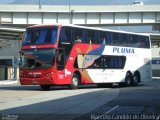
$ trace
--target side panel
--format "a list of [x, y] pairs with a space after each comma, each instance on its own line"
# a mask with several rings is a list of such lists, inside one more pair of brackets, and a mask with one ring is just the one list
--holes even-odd
[[[125, 78], [125, 76], [128, 70], [134, 74], [135, 71], [139, 71], [141, 76], [141, 81], [146, 81], [151, 80], [151, 75], [152, 77], [151, 70], [151, 51], [150, 49], [134, 48], [121, 47], [113, 46], [106, 46], [101, 55], [105, 55], [120, 56], [126, 56], [126, 62], [123, 69], [93, 69], [87, 68], [83, 70], [87, 72], [87, 73], [93, 83], [101, 83], [106, 82], [104, 83], [111, 82], [123, 82]], [[83, 77], [85, 77], [84, 75]]]
[[86, 70], [90, 76], [93, 82], [96, 83], [103, 83], [105, 78], [106, 77], [108, 77], [104, 74], [104, 70], [102, 69], [86, 69]]
[[95, 84], [96, 83], [107, 83], [118, 82], [122, 82], [124, 79], [125, 74], [123, 70], [106, 69], [100, 69], [94, 70], [88, 69], [88, 71], [87, 69], [88, 73]]

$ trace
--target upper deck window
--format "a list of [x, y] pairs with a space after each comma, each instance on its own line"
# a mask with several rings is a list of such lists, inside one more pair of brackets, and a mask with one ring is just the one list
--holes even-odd
[[25, 39], [24, 37], [23, 45], [31, 45], [46, 44], [55, 44], [57, 39], [57, 34], [58, 28], [56, 27], [50, 27], [48, 28], [28, 28], [26, 34]]

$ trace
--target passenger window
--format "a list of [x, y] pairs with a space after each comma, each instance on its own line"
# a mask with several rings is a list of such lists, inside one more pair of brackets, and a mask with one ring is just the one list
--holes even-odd
[[103, 65], [104, 69], [123, 69], [125, 64], [126, 58], [125, 56], [103, 56]]
[[97, 32], [93, 30], [89, 30], [87, 36], [88, 34], [88, 39], [89, 43], [95, 44], [98, 43], [97, 37], [98, 39], [98, 33]]
[[102, 44], [105, 39], [106, 44], [108, 41], [108, 37], [107, 39], [108, 35], [107, 37], [107, 32], [100, 32], [99, 43], [100, 44]]
[[127, 35], [126, 34], [122, 34], [122, 44], [123, 46], [127, 46]]
[[60, 44], [67, 44], [68, 42], [68, 44], [72, 43], [72, 29], [68, 27], [64, 27], [61, 29], [60, 36]]
[[92, 68], [102, 68], [102, 63], [101, 65], [102, 61], [100, 56], [98, 59], [94, 60], [94, 62], [91, 67]]
[[106, 39], [107, 37], [106, 42], [107, 45], [111, 45], [111, 35], [110, 34], [112, 33], [108, 32], [106, 33], [107, 35]]
[[129, 47], [131, 46], [131, 42], [132, 40], [131, 35], [127, 35], [126, 46]]
[[132, 35], [133, 40], [132, 43], [132, 47], [137, 47], [137, 44], [136, 44], [138, 40], [138, 36], [136, 35]]
[[122, 44], [122, 34], [118, 34], [117, 32], [118, 40], [118, 46], [121, 46]]
[[150, 48], [149, 37], [145, 36], [142, 38], [144, 43], [144, 48]]
[[88, 43], [86, 35], [86, 30], [85, 29], [75, 28], [74, 31], [74, 42], [77, 43], [77, 42], [79, 43], [83, 42], [81, 43]]
[[110, 33], [111, 44], [114, 45], [118, 45], [118, 41], [119, 37], [118, 39], [118, 33]]

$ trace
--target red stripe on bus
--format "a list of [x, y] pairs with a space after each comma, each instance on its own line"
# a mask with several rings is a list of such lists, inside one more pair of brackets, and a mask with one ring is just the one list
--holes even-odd
[[51, 45], [49, 44], [46, 45], [34, 45], [22, 46], [22, 49], [28, 49], [41, 48], [57, 48], [57, 44], [52, 45], [54, 44]]

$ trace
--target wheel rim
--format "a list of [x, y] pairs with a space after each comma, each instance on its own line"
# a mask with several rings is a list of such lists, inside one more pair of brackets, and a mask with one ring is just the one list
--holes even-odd
[[137, 75], [134, 75], [134, 82], [137, 83], [138, 82], [138, 78]]
[[72, 80], [72, 84], [75, 86], [78, 86], [78, 80], [75, 76]]
[[130, 79], [128, 77], [126, 81], [127, 85], [131, 84], [130, 83]]
[[131, 83], [130, 79], [130, 75], [127, 75], [127, 76], [125, 81], [127, 85], [130, 85], [130, 81]]
[[131, 84], [130, 83], [130, 78], [131, 77], [127, 76], [126, 81], [127, 85]]

